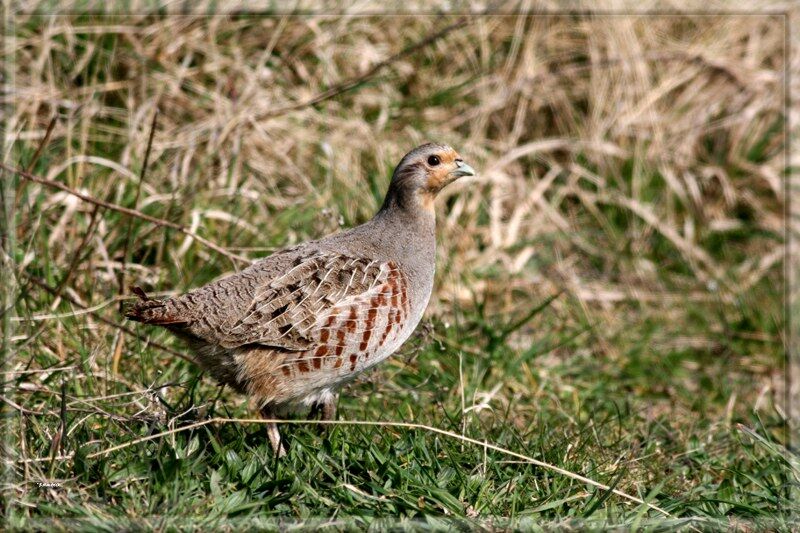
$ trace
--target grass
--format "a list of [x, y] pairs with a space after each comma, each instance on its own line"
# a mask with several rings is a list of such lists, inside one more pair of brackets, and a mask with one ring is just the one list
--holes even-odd
[[[18, 529], [204, 529], [327, 525], [331, 528], [646, 529], [796, 529], [798, 457], [789, 440], [785, 387], [784, 242], [783, 19], [777, 16], [656, 17], [470, 17], [440, 35], [457, 17], [70, 15], [50, 17], [20, 14], [4, 56], [13, 79], [4, 163], [91, 196], [177, 225], [225, 249], [223, 254], [177, 229], [94, 204], [4, 170], [4, 368], [3, 414], [7, 470], [2, 487], [6, 526]], [[379, 205], [392, 167], [410, 147], [430, 138], [453, 144], [481, 174], [447, 189], [439, 203], [439, 260], [435, 293], [423, 324], [396, 356], [343, 391], [339, 422], [322, 431], [312, 424], [289, 424], [290, 455], [275, 461], [262, 426], [244, 421], [255, 414], [245, 399], [217, 386], [182, 357], [186, 348], [160, 330], [125, 323], [118, 311], [133, 283], [156, 295], [185, 291], [244, 266], [230, 254], [254, 257], [367, 220]], [[597, 484], [648, 502], [636, 503]]]

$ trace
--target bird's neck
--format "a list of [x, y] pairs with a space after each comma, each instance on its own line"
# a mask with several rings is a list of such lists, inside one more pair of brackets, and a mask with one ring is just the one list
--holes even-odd
[[378, 228], [377, 234], [382, 235], [387, 250], [391, 250], [393, 255], [402, 261], [420, 261], [426, 264], [434, 264], [436, 243], [435, 234], [435, 227], [436, 223], [434, 210], [426, 208], [419, 204], [420, 200], [407, 198], [400, 202], [388, 195], [383, 206], [370, 223]]
[[390, 192], [387, 196], [383, 205], [373, 219], [376, 224], [393, 227], [394, 231], [401, 233], [406, 233], [419, 236], [426, 235], [435, 236], [435, 226], [436, 222], [432, 199], [428, 199], [416, 193], [400, 194], [394, 195]]
[[408, 181], [402, 174], [398, 176], [397, 170], [392, 179], [380, 210], [377, 216], [389, 215], [415, 222], [421, 222], [435, 225], [434, 198], [434, 193], [409, 186]]

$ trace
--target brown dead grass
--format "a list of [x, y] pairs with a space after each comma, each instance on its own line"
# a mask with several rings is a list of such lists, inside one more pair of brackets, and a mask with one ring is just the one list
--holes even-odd
[[[120, 17], [82, 22], [66, 17], [39, 19], [33, 32], [24, 16], [18, 22], [14, 113], [8, 118], [8, 132], [19, 142], [36, 146], [54, 112], [60, 116], [51, 139], [49, 177], [114, 200], [136, 181], [155, 107], [161, 112], [140, 206], [186, 204], [181, 221], [193, 227], [237, 226], [251, 244], [276, 212], [299, 203], [331, 213], [301, 235], [286, 234], [286, 242], [336, 229], [337, 210], [349, 221], [365, 220], [376, 209], [376, 199], [367, 194], [370, 174], [382, 190], [391, 167], [412, 145], [431, 139], [452, 143], [482, 172], [446, 190], [441, 217], [442, 252], [449, 272], [442, 295], [456, 295], [452, 282], [480, 291], [484, 284], [474, 274], [491, 267], [513, 279], [512, 285], [546, 293], [562, 283], [586, 301], [611, 301], [664, 290], [658, 264], [625, 265], [614, 279], [580, 268], [588, 255], [602, 264], [612, 263], [620, 241], [647, 258], [653, 234], [662, 236], [691, 271], [684, 281], [718, 285], [731, 292], [748, 289], [781, 260], [781, 243], [750, 239], [746, 260], [724, 265], [704, 248], [703, 238], [738, 228], [741, 209], [752, 213], [758, 228], [780, 235], [783, 227], [782, 135], [769, 135], [783, 117], [783, 19], [771, 16], [711, 17], [478, 17], [420, 52], [401, 58], [359, 87], [323, 103], [270, 117], [270, 113], [314, 97], [340, 81], [359, 76], [381, 60], [449, 23], [450, 17], [342, 17], [328, 16], [241, 18], [219, 17]], [[51, 234], [52, 260], [65, 262], [76, 216], [92, 207], [55, 195], [47, 204], [56, 226]], [[631, 218], [625, 234], [590, 240], [583, 229], [588, 222], [614, 233], [616, 223], [607, 221], [606, 206], [614, 206]], [[97, 50], [99, 37], [113, 35], [119, 40], [104, 72], [85, 79], [84, 66], [109, 50]], [[253, 211], [247, 216], [204, 207], [204, 198], [235, 197], [251, 201]], [[119, 147], [113, 161], [83, 148], [96, 142]], [[546, 280], [530, 262], [538, 257], [557, 260]], [[169, 254], [179, 261], [187, 247], [176, 239]], [[555, 236], [551, 251], [535, 245], [544, 236]], [[113, 277], [115, 265], [95, 274]], [[762, 142], [761, 157], [749, 155]], [[159, 241], [158, 231], [145, 238]]]

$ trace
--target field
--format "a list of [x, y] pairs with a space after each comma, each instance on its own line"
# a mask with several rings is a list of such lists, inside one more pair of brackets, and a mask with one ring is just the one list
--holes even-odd
[[[451, 15], [235, 14], [211, 16], [144, 14], [42, 16], [31, 5], [5, 36], [3, 192], [4, 510], [8, 528], [205, 530], [259, 527], [552, 529], [797, 529], [800, 458], [790, 444], [786, 381], [785, 230], [787, 19], [781, 15]], [[275, 250], [367, 221], [380, 205], [392, 170], [404, 153], [425, 141], [447, 142], [480, 172], [449, 187], [438, 201], [437, 285], [422, 325], [397, 355], [342, 391], [338, 422], [323, 429], [302, 419], [281, 426], [291, 445], [287, 458], [275, 460], [252, 404], [199, 372], [185, 346], [161, 330], [128, 322], [120, 314], [136, 284], [154, 296], [175, 294], [219, 278]]]

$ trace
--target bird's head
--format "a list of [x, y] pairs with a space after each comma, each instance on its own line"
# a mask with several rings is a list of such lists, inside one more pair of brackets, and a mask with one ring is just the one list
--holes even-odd
[[418, 209], [433, 210], [433, 202], [437, 194], [447, 185], [457, 179], [464, 176], [475, 176], [475, 170], [463, 161], [460, 155], [451, 147], [443, 144], [429, 143], [415, 148], [403, 157], [394, 171], [384, 205], [384, 210], [394, 204], [403, 209]]

